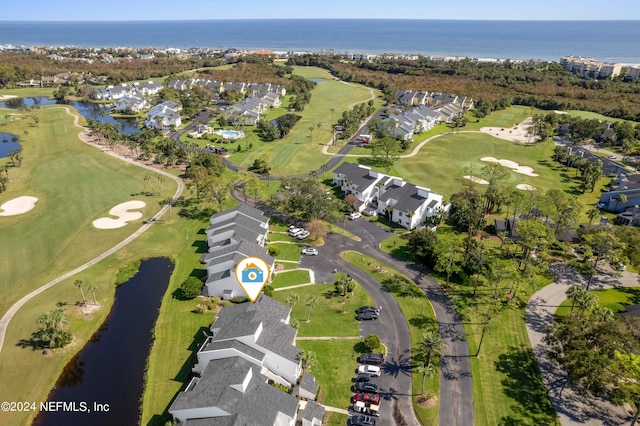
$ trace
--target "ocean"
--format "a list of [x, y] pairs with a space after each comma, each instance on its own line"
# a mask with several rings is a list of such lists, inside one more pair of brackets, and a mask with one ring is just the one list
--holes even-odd
[[640, 64], [640, 21], [486, 21], [430, 20], [314, 19], [294, 20], [233, 20], [109, 22], [16, 22], [0, 21], [0, 45], [111, 47], [122, 46], [136, 47], [215, 48], [265, 49], [274, 51], [315, 52], [326, 50], [375, 54], [387, 53], [441, 55], [488, 59], [512, 59], [516, 60], [537, 59], [558, 61], [561, 56], [570, 55], [592, 56], [598, 60], [628, 64]]

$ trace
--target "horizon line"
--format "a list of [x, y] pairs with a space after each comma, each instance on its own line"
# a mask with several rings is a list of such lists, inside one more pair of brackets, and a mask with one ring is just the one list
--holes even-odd
[[323, 17], [319, 18], [311, 17], [300, 17], [298, 18], [222, 18], [206, 19], [196, 18], [174, 19], [91, 19], [55, 20], [39, 19], [35, 20], [13, 19], [0, 19], [1, 23], [58, 23], [109, 22], [119, 23], [126, 22], [194, 22], [221, 21], [285, 21], [308, 20], [331, 20], [354, 21], [369, 21], [373, 20], [384, 21], [456, 21], [479, 22], [639, 22], [640, 18], [632, 19], [599, 19], [597, 18], [589, 19], [498, 19], [494, 18], [488, 19], [443, 18], [343, 18]]

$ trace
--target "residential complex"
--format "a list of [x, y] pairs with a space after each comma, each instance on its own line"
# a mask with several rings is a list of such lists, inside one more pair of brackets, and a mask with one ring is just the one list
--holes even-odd
[[[178, 424], [186, 426], [235, 426], [292, 426], [299, 424], [306, 426], [320, 426], [324, 415], [324, 408], [314, 402], [319, 387], [314, 377], [302, 369], [300, 358], [301, 350], [295, 346], [297, 329], [289, 325], [291, 308], [262, 294], [255, 303], [243, 303], [221, 309], [210, 329], [211, 334], [197, 352], [197, 362], [193, 369], [195, 375], [184, 391], [180, 392], [168, 410]], [[291, 390], [289, 394], [272, 385], [276, 383]]]
[[244, 292], [238, 283], [234, 273], [237, 263], [246, 257], [260, 257], [267, 263], [272, 271], [275, 261], [273, 257], [269, 256], [265, 246], [269, 220], [261, 211], [245, 204], [241, 204], [236, 207], [213, 215], [210, 219], [210, 225], [206, 230], [208, 251], [199, 258], [207, 272], [207, 277], [202, 292], [204, 296], [217, 296], [227, 300], [244, 295]]
[[443, 202], [443, 196], [435, 193], [429, 189], [415, 185], [397, 177], [387, 175], [373, 170], [368, 167], [352, 163], [342, 163], [333, 173], [333, 183], [339, 187], [345, 194], [353, 194], [357, 200], [356, 210], [372, 216], [381, 215], [388, 217], [390, 221], [398, 224], [408, 229], [412, 229], [421, 226], [430, 218], [448, 210], [449, 205]]

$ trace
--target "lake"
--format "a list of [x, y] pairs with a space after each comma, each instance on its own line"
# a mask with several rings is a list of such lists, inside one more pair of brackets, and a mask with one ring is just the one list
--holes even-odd
[[0, 159], [8, 156], [16, 149], [22, 149], [19, 143], [19, 139], [17, 135], [15, 135], [8, 133], [0, 133]]
[[[91, 412], [76, 411], [40, 412], [33, 425], [43, 426], [62, 425], [68, 426], [83, 425], [134, 425], [138, 423], [140, 403], [142, 394], [144, 370], [153, 340], [152, 333], [158, 314], [174, 266], [167, 258], [154, 258], [142, 261], [139, 271], [133, 278], [116, 289], [114, 304], [106, 320], [78, 355], [69, 362], [48, 398], [48, 402], [60, 402], [75, 403], [75, 407], [81, 410], [84, 402]], [[94, 411], [95, 404], [100, 404], [104, 411]], [[93, 298], [87, 294], [88, 301]]]
[[[99, 112], [104, 111], [107, 115], [111, 109], [108, 105], [82, 101], [71, 101], [66, 104], [76, 109], [80, 114], [86, 118], [108, 123], [120, 125], [122, 133], [130, 134], [137, 131], [142, 131], [139, 127], [136, 119], [114, 118], [108, 115], [101, 116]], [[57, 100], [44, 97], [26, 97], [24, 98], [13, 98], [0, 103], [0, 108], [18, 109], [24, 106], [28, 107], [52, 105], [57, 104]]]

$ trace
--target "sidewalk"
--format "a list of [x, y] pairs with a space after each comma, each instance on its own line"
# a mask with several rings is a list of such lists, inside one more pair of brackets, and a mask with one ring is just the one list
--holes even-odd
[[[544, 382], [552, 403], [563, 426], [586, 425], [603, 425], [618, 426], [629, 422], [631, 418], [622, 407], [615, 406], [605, 401], [594, 398], [587, 398], [579, 395], [572, 389], [567, 387], [560, 393], [566, 380], [566, 375], [557, 363], [551, 361], [546, 354], [546, 346], [542, 341], [547, 328], [551, 325], [556, 308], [566, 299], [566, 291], [572, 284], [586, 284], [584, 278], [563, 264], [552, 264], [549, 269], [557, 277], [557, 281], [543, 288], [534, 294], [529, 301], [525, 313], [525, 320], [528, 336]], [[601, 289], [619, 287], [635, 287], [640, 286], [638, 274], [624, 272], [621, 277], [602, 273], [593, 278], [591, 289]]]

